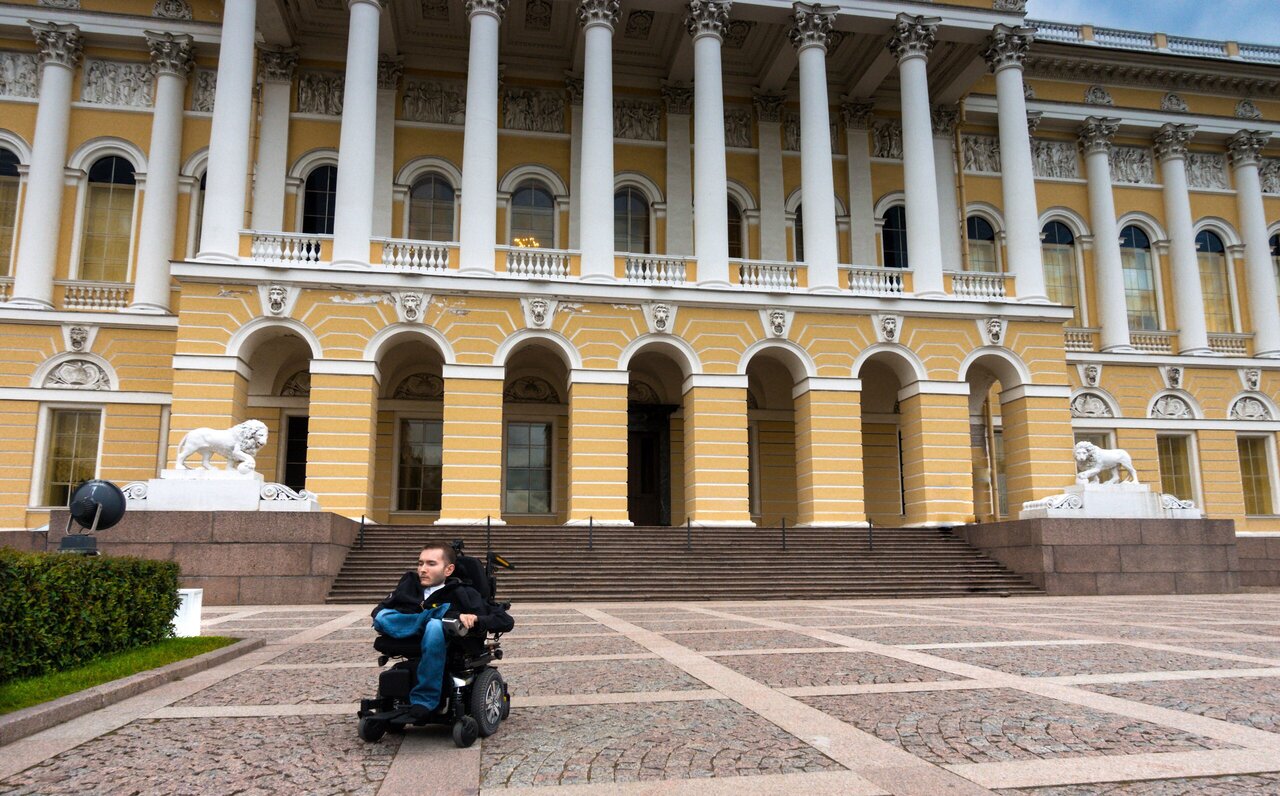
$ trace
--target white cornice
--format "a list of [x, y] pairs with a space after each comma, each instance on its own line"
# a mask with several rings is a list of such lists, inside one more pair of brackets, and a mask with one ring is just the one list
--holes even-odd
[[13, 307], [0, 303], [0, 323], [17, 322], [32, 325], [86, 324], [114, 328], [161, 329], [177, 330], [178, 318], [172, 315], [149, 315], [124, 312], [90, 312], [43, 310]]
[[[1196, 126], [1195, 143], [1202, 143], [1207, 139], [1224, 139], [1244, 129], [1258, 130], [1280, 134], [1280, 122], [1162, 111], [1149, 109], [1127, 108], [1041, 100], [1029, 100], [1026, 104], [1028, 112], [1039, 112], [1043, 114], [1039, 130], [1052, 130], [1057, 122], [1074, 133], [1077, 126], [1090, 116], [1113, 116], [1120, 119], [1120, 135], [1124, 136], [1126, 132], [1139, 132], [1145, 135], [1172, 121]], [[998, 109], [995, 96], [975, 94], [968, 97], [965, 102], [966, 115], [971, 122], [987, 117], [995, 118]]]
[[1092, 45], [1075, 45], [1048, 42], [1035, 44], [1025, 63], [1027, 77], [1067, 80], [1114, 85], [1128, 85], [1173, 90], [1267, 98], [1280, 96], [1280, 74], [1269, 65], [1224, 59], [1196, 59], [1154, 51], [1123, 50]]
[[1091, 363], [1141, 366], [1150, 367], [1161, 365], [1178, 365], [1186, 368], [1235, 370], [1242, 368], [1258, 368], [1266, 370], [1280, 369], [1280, 359], [1219, 356], [1181, 356], [1170, 354], [1087, 352], [1066, 352], [1066, 360], [1067, 364], [1087, 364]]
[[90, 45], [106, 43], [131, 45], [142, 51], [146, 50], [144, 32], [148, 30], [190, 35], [196, 43], [217, 44], [220, 40], [221, 26], [217, 23], [158, 18], [147, 16], [57, 8], [45, 6], [0, 4], [0, 35], [7, 35], [18, 29], [21, 33], [17, 38], [30, 40], [30, 29], [28, 21], [34, 19], [62, 24], [75, 24]]
[[85, 390], [46, 388], [0, 388], [0, 401], [20, 401], [46, 403], [125, 404], [168, 405], [173, 402], [170, 393], [131, 391]]

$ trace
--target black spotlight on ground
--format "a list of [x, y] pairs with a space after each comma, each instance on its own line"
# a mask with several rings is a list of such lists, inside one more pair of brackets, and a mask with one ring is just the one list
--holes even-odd
[[[68, 504], [70, 515], [65, 534], [60, 543], [59, 552], [74, 553], [84, 555], [98, 555], [97, 540], [92, 534], [97, 531], [105, 530], [115, 525], [125, 514], [126, 502], [122, 491], [113, 483], [98, 478], [81, 483], [72, 494]], [[72, 520], [88, 532], [75, 534], [70, 533]]]

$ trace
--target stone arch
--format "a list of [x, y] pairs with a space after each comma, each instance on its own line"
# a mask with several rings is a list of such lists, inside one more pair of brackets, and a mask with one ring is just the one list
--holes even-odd
[[863, 350], [854, 361], [850, 375], [854, 378], [861, 378], [862, 369], [871, 358], [877, 357], [894, 371], [903, 387], [928, 379], [928, 372], [922, 362], [914, 352], [902, 345], [891, 343], [878, 343]]
[[1121, 405], [1109, 391], [1097, 386], [1077, 388], [1071, 392], [1069, 400], [1072, 405], [1080, 396], [1095, 396], [1106, 405], [1110, 414], [1111, 418], [1119, 418], [1123, 417]]
[[726, 185], [728, 197], [736, 201], [744, 215], [749, 212], [758, 210], [758, 205], [754, 196], [748, 188], [739, 182], [732, 180], [727, 180]]
[[494, 354], [493, 365], [506, 366], [512, 354], [532, 343], [541, 343], [558, 354], [568, 369], [579, 369], [583, 367], [580, 354], [572, 342], [558, 332], [551, 330], [541, 330], [523, 329], [510, 334], [498, 347]]
[[197, 150], [186, 159], [181, 166], [179, 172], [181, 176], [191, 178], [197, 180], [207, 169], [209, 157], [209, 147], [204, 147]]
[[630, 171], [616, 173], [614, 183], [614, 195], [622, 188], [630, 187], [638, 190], [644, 195], [652, 213], [653, 206], [664, 202], [662, 191], [654, 181], [642, 173]]
[[441, 332], [433, 327], [418, 324], [396, 323], [382, 329], [367, 344], [362, 355], [363, 361], [378, 362], [387, 351], [408, 339], [420, 338], [436, 349], [443, 358], [445, 364], [456, 364], [456, 356], [450, 343]]
[[1144, 416], [1148, 418], [1155, 418], [1155, 409], [1162, 399], [1168, 397], [1174, 397], [1183, 400], [1189, 409], [1191, 417], [1185, 419], [1203, 419], [1205, 416], [1202, 408], [1193, 396], [1185, 390], [1170, 388], [1161, 390], [1154, 394], [1149, 402]]
[[103, 157], [118, 156], [128, 160], [132, 165], [136, 173], [145, 173], [147, 161], [144, 153], [137, 145], [124, 139], [111, 136], [104, 136], [91, 139], [80, 145], [68, 158], [68, 167], [79, 172], [87, 172], [92, 164]]
[[113, 367], [108, 360], [97, 354], [89, 352], [63, 352], [51, 356], [37, 368], [33, 374], [30, 384], [31, 388], [40, 388], [44, 387], [45, 382], [58, 367], [68, 362], [77, 360], [88, 361], [102, 370], [108, 385], [108, 390], [115, 391], [120, 390], [120, 381]]
[[508, 194], [512, 193], [520, 183], [526, 179], [536, 179], [544, 182], [553, 195], [558, 200], [567, 196], [569, 192], [565, 182], [555, 170], [539, 164], [523, 164], [514, 167], [501, 177], [498, 187], [499, 191]]
[[972, 216], [977, 216], [990, 223], [998, 238], [1006, 233], [1003, 217], [999, 209], [988, 202], [975, 201], [969, 202], [965, 210], [965, 220]]
[[633, 339], [620, 354], [617, 366], [619, 370], [628, 370], [633, 357], [643, 352], [657, 350], [667, 354], [679, 364], [684, 378], [704, 372], [696, 352], [690, 344], [682, 338], [664, 334], [654, 334], [650, 333]]
[[1131, 225], [1139, 227], [1147, 234], [1151, 242], [1153, 249], [1159, 242], [1168, 240], [1168, 236], [1166, 231], [1159, 221], [1149, 214], [1138, 211], [1131, 211], [1120, 216], [1117, 220], [1116, 227], [1118, 231], [1123, 232], [1124, 228]]
[[395, 177], [395, 183], [406, 188], [411, 188], [414, 182], [421, 177], [430, 173], [438, 173], [446, 177], [452, 185], [455, 191], [459, 190], [462, 182], [462, 175], [460, 169], [446, 158], [430, 156], [431, 157], [418, 157], [411, 160], [402, 167]]
[[796, 383], [818, 375], [816, 367], [811, 357], [805, 349], [792, 341], [780, 339], [764, 339], [754, 343], [745, 350], [740, 358], [737, 370], [744, 375], [750, 362], [756, 355], [770, 355], [779, 360], [788, 370]]
[[331, 165], [336, 167], [338, 163], [338, 153], [336, 149], [328, 148], [317, 148], [308, 151], [299, 157], [291, 166], [288, 173], [288, 178], [301, 184], [313, 170], [321, 166]]
[[985, 367], [1001, 382], [1002, 389], [1008, 389], [1033, 383], [1029, 369], [1019, 356], [1006, 349], [994, 346], [984, 346], [970, 352], [959, 367], [959, 381], [968, 381], [970, 367], [977, 365]]
[[1261, 392], [1255, 391], [1244, 391], [1234, 396], [1228, 404], [1226, 415], [1227, 419], [1236, 420], [1232, 417], [1238, 403], [1246, 399], [1255, 399], [1261, 403], [1270, 417], [1265, 418], [1256, 418], [1272, 421], [1280, 418], [1280, 412], [1271, 397]]
[[248, 362], [255, 349], [264, 342], [272, 338], [291, 332], [301, 337], [311, 350], [313, 359], [324, 358], [323, 347], [311, 329], [297, 320], [285, 318], [258, 317], [241, 326], [232, 336], [226, 346], [226, 354]]
[[885, 214], [890, 208], [899, 205], [905, 205], [905, 193], [902, 191], [893, 191], [885, 194], [876, 201], [873, 210], [873, 215], [875, 219], [882, 221]]
[[1226, 247], [1241, 246], [1243, 242], [1234, 226], [1224, 218], [1213, 216], [1207, 216], [1196, 221], [1193, 227], [1193, 237], [1203, 231], [1207, 230], [1219, 235]]
[[30, 147], [22, 137], [12, 131], [6, 129], [0, 128], [0, 147], [6, 148], [13, 152], [18, 158], [20, 165], [26, 166], [30, 165], [31, 152]]
[[1073, 209], [1062, 206], [1055, 206], [1045, 210], [1040, 216], [1038, 222], [1038, 229], [1042, 230], [1050, 222], [1057, 221], [1066, 225], [1077, 239], [1083, 236], [1090, 236], [1091, 234], [1088, 222], [1084, 217]]

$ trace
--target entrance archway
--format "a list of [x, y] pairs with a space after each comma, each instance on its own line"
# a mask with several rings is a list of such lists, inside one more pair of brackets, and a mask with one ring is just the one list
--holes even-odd
[[627, 418], [627, 504], [629, 521], [638, 526], [667, 526], [684, 516], [684, 461], [681, 389], [685, 374], [677, 360], [660, 346], [651, 346], [633, 356], [628, 365]]

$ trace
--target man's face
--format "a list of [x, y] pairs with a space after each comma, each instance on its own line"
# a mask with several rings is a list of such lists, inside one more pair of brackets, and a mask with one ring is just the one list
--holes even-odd
[[446, 562], [443, 550], [430, 548], [420, 552], [417, 569], [421, 585], [425, 587], [431, 587], [439, 585], [454, 571], [454, 565]]

